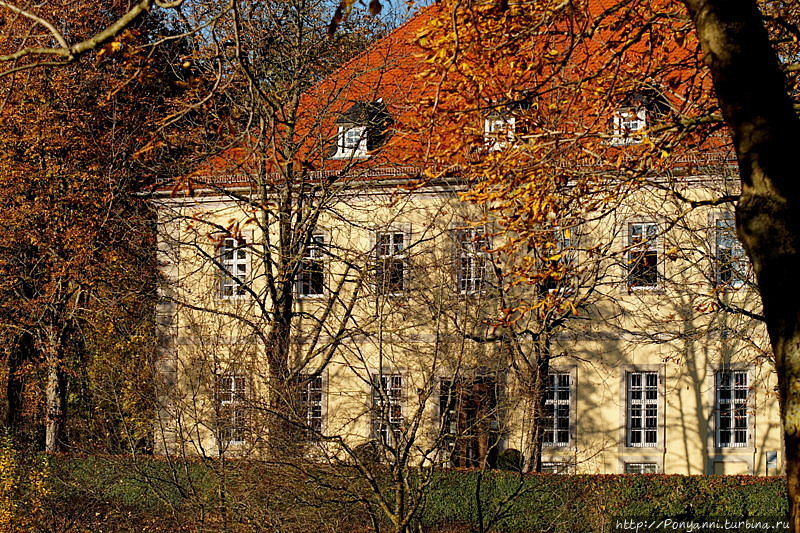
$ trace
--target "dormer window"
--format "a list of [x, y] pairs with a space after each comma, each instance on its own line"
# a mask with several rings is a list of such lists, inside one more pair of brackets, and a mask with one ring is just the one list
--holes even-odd
[[329, 157], [336, 159], [368, 158], [372, 152], [384, 144], [388, 130], [392, 122], [385, 103], [380, 100], [370, 102], [356, 102], [336, 120], [336, 134], [335, 143], [331, 148]]
[[334, 158], [342, 159], [349, 158], [362, 158], [367, 156], [367, 130], [366, 126], [340, 125], [338, 129], [337, 146], [337, 150]]
[[630, 107], [618, 109], [613, 118], [613, 138], [611, 144], [618, 145], [623, 145], [638, 144], [642, 142], [642, 134], [647, 128], [647, 110], [643, 107], [635, 108]]
[[504, 149], [513, 144], [515, 137], [515, 128], [516, 122], [514, 116], [504, 116], [498, 113], [490, 115], [484, 119], [484, 142], [489, 151], [499, 151]]
[[629, 94], [623, 99], [611, 118], [611, 131], [612, 137], [610, 144], [618, 146], [641, 144], [645, 136], [645, 132], [670, 111], [669, 103], [660, 90], [653, 86], [645, 86]]

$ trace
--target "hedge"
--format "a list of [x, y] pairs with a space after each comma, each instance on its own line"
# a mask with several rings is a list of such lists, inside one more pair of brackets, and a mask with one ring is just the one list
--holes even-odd
[[[789, 514], [784, 477], [728, 476], [638, 475], [574, 475], [538, 474], [522, 475], [504, 472], [449, 471], [441, 473], [427, 503], [422, 521], [425, 525], [468, 524], [475, 527], [479, 519], [476, 489], [479, 477], [481, 481], [480, 499], [484, 523], [499, 516], [498, 531], [510, 532], [548, 531], [570, 533], [607, 531], [615, 518], [680, 519], [705, 519], [714, 517], [783, 519]], [[501, 506], [504, 501], [512, 502], [506, 507]]]
[[[239, 525], [234, 530], [263, 530], [279, 523], [281, 531], [313, 532], [370, 532], [370, 519], [358, 497], [369, 499], [369, 492], [350, 470], [321, 469], [317, 472], [252, 462], [232, 462], [225, 465], [224, 479], [214, 464], [197, 462], [169, 463], [156, 460], [135, 461], [108, 457], [63, 457], [52, 460], [53, 508], [64, 514], [74, 513], [77, 505], [94, 511], [74, 518], [83, 528], [97, 529], [99, 519], [104, 528], [124, 528], [122, 517], [134, 524], [142, 521], [152, 524], [151, 531], [171, 529], [178, 523], [190, 530], [215, 530], [220, 520], [230, 520]], [[521, 474], [503, 471], [446, 470], [437, 472], [417, 521], [424, 531], [471, 531], [494, 522], [496, 531], [507, 533], [549, 532], [554, 533], [608, 532], [615, 518], [640, 518], [703, 519], [713, 517], [746, 518], [783, 518], [789, 513], [783, 477], [648, 475], [595, 475]], [[220, 488], [225, 485], [226, 501], [219, 502]], [[336, 491], [343, 483], [348, 484], [349, 494]]]

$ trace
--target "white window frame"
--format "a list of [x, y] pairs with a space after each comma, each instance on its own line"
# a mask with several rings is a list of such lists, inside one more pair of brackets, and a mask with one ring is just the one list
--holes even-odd
[[636, 475], [645, 474], [656, 474], [660, 473], [659, 464], [655, 462], [624, 462], [624, 473]]
[[540, 473], [557, 474], [569, 474], [573, 473], [573, 467], [572, 463], [561, 461], [542, 461], [541, 466]]
[[639, 144], [643, 142], [643, 137], [642, 133], [647, 129], [647, 110], [643, 107], [624, 107], [616, 110], [612, 120], [612, 130], [613, 135], [610, 144], [619, 146]]
[[661, 395], [661, 377], [658, 371], [652, 370], [632, 370], [625, 373], [626, 400], [625, 404], [626, 430], [626, 446], [636, 448], [658, 448], [661, 444], [662, 416]]
[[247, 425], [247, 412], [246, 408], [247, 392], [247, 377], [241, 374], [217, 374], [216, 379], [216, 390], [219, 416], [218, 423], [219, 440], [223, 444], [241, 444], [246, 441]]
[[[662, 275], [661, 271], [662, 255], [660, 248], [659, 224], [653, 221], [629, 221], [627, 227], [627, 250], [625, 254], [626, 264], [626, 285], [631, 290], [647, 290], [660, 289], [662, 282]], [[637, 279], [643, 276], [633, 276], [638, 268], [654, 269], [655, 277], [654, 283], [642, 283]], [[646, 257], [652, 254], [655, 256], [654, 263], [651, 267], [644, 262]]]
[[371, 436], [385, 446], [393, 447], [398, 445], [402, 432], [402, 426], [405, 419], [404, 409], [405, 399], [405, 376], [401, 373], [373, 373], [371, 377]]
[[[325, 255], [326, 237], [323, 233], [314, 233], [311, 237], [309, 241], [304, 247], [303, 252], [298, 269], [297, 276], [295, 283], [297, 296], [302, 299], [325, 297], [326, 291], [326, 259]], [[309, 274], [314, 274], [306, 266], [312, 264], [316, 264], [319, 269], [317, 273], [321, 276], [321, 286], [319, 292], [309, 292], [313, 287], [312, 279]]]
[[[751, 424], [750, 409], [751, 393], [750, 389], [751, 381], [750, 372], [746, 369], [727, 368], [718, 370], [714, 374], [715, 385], [714, 390], [715, 397], [714, 412], [715, 429], [714, 434], [716, 448], [745, 448], [750, 446]], [[725, 385], [725, 377], [729, 378]], [[722, 394], [727, 390], [728, 394]]]
[[302, 385], [299, 391], [301, 408], [305, 410], [305, 418], [306, 426], [312, 431], [316, 433], [322, 432], [324, 421], [325, 411], [324, 407], [325, 393], [325, 381], [322, 375], [319, 374], [313, 377], [309, 375], [303, 375], [299, 376]]
[[[400, 296], [408, 289], [408, 280], [409, 268], [407, 251], [409, 236], [408, 232], [398, 229], [389, 228], [389, 229], [375, 231], [375, 282], [377, 294], [385, 296]], [[402, 276], [400, 287], [389, 287], [387, 283], [387, 264], [393, 271], [399, 263]], [[388, 245], [381, 242], [383, 236], [390, 236]], [[401, 238], [398, 246], [397, 236]]]
[[[744, 286], [749, 274], [749, 262], [745, 254], [743, 246], [736, 236], [735, 221], [732, 215], [725, 213], [713, 218], [712, 223], [714, 257], [713, 262], [713, 282], [716, 287], [738, 289]], [[727, 258], [722, 257], [724, 252], [727, 252]], [[723, 280], [726, 275], [729, 279]]]
[[367, 126], [355, 124], [344, 124], [338, 126], [337, 139], [337, 150], [333, 157], [336, 159], [367, 158], [368, 154], [368, 146], [367, 139], [368, 135]]
[[[545, 408], [550, 409], [552, 414], [545, 412], [542, 422], [542, 446], [549, 448], [557, 448], [570, 447], [572, 443], [572, 436], [574, 417], [575, 383], [574, 372], [552, 369], [548, 375], [545, 390]], [[566, 416], [562, 413], [566, 407]], [[566, 425], [563, 424], [566, 418]]]
[[515, 141], [516, 119], [512, 116], [503, 116], [497, 113], [494, 113], [484, 119], [484, 142], [487, 148], [491, 152], [500, 151], [512, 145]]
[[[573, 247], [575, 243], [574, 228], [570, 227], [555, 226], [550, 229], [553, 237], [552, 241], [546, 244], [553, 247], [547, 254], [543, 254], [543, 260], [552, 262], [558, 265], [572, 265], [575, 260], [575, 256]], [[541, 282], [549, 294], [555, 294], [561, 296], [568, 296], [574, 294], [575, 288], [572, 283], [576, 280], [565, 279], [557, 280], [547, 278]], [[559, 259], [549, 259], [557, 255]]]
[[451, 230], [451, 235], [456, 244], [455, 256], [455, 289], [460, 294], [477, 294], [484, 291], [490, 265], [488, 249], [490, 245], [489, 238], [485, 233], [485, 228], [481, 227], [474, 228], [455, 228]]
[[250, 271], [248, 243], [246, 237], [223, 237], [217, 251], [220, 270], [218, 284], [218, 296], [222, 299], [230, 300], [246, 297], [248, 293], [247, 289]]

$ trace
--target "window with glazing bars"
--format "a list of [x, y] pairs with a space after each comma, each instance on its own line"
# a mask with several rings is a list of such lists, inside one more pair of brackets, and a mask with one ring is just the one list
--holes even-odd
[[569, 463], [561, 462], [542, 462], [541, 467], [541, 473], [560, 474], [565, 474], [569, 473], [571, 469], [571, 465]]
[[654, 474], [658, 472], [658, 465], [655, 463], [625, 463], [625, 474]]
[[399, 294], [405, 290], [407, 261], [405, 234], [400, 231], [388, 231], [376, 233], [376, 281], [378, 294]]
[[545, 409], [542, 422], [543, 432], [543, 445], [555, 447], [570, 445], [570, 419], [571, 397], [571, 377], [569, 373], [550, 373], [547, 378], [547, 384], [545, 394]]
[[302, 297], [319, 296], [324, 294], [324, 250], [325, 242], [324, 235], [316, 234], [311, 237], [304, 250], [297, 277], [297, 289], [298, 295]]
[[572, 238], [572, 229], [567, 227], [555, 227], [546, 234], [549, 237], [544, 244], [542, 253], [543, 271], [553, 271], [541, 281], [541, 288], [548, 293], [555, 293], [562, 296], [571, 294], [573, 290], [569, 273], [569, 269], [574, 259], [574, 254]]
[[372, 376], [372, 429], [373, 437], [390, 446], [396, 445], [399, 440], [403, 418], [402, 408], [403, 392], [403, 377], [398, 374], [381, 374]]
[[658, 372], [628, 372], [627, 377], [627, 445], [634, 447], [655, 447], [658, 443]]
[[217, 375], [217, 395], [219, 419], [218, 421], [219, 437], [222, 442], [229, 443], [244, 442], [246, 434], [246, 378], [241, 375]]
[[743, 248], [736, 235], [735, 222], [732, 217], [723, 217], [715, 220], [715, 282], [717, 286], [728, 286], [734, 288], [740, 288], [745, 283], [747, 268], [747, 261]]
[[489, 244], [488, 239], [483, 228], [465, 228], [453, 230], [452, 234], [456, 243], [456, 279], [457, 291], [463, 294], [477, 293], [483, 290], [488, 266], [488, 252]]
[[323, 380], [321, 376], [301, 376], [300, 399], [301, 406], [305, 410], [306, 418], [306, 423], [308, 428], [316, 432], [321, 432], [322, 426]]
[[504, 116], [498, 113], [495, 113], [484, 119], [484, 142], [489, 151], [499, 151], [511, 146], [514, 142], [516, 121], [514, 116]]
[[337, 143], [337, 150], [333, 158], [359, 158], [367, 156], [367, 126], [347, 125], [338, 126]]
[[748, 400], [749, 392], [748, 373], [745, 369], [741, 371], [719, 371], [716, 375], [716, 442], [718, 447], [746, 447], [748, 442]]
[[246, 294], [247, 274], [248, 274], [247, 245], [246, 240], [242, 238], [224, 238], [219, 249], [219, 259], [222, 269], [220, 280], [220, 296], [223, 298], [234, 298]]
[[633, 223], [629, 224], [627, 261], [628, 271], [628, 285], [633, 288], [657, 287], [659, 280], [659, 274], [658, 270], [659, 258], [658, 250], [657, 227], [655, 223], [643, 222], [645, 223]]
[[638, 108], [625, 107], [620, 109], [613, 115], [612, 126], [614, 136], [611, 141], [611, 145], [623, 145], [638, 144], [642, 142], [643, 138], [641, 134], [647, 127], [647, 113], [646, 109], [642, 107]]

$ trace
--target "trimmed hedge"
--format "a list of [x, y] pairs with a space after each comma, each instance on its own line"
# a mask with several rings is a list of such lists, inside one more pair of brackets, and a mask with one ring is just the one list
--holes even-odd
[[498, 530], [508, 532], [547, 531], [569, 533], [607, 531], [614, 518], [687, 519], [717, 517], [743, 518], [752, 517], [782, 518], [788, 516], [788, 504], [784, 478], [743, 476], [623, 475], [572, 475], [538, 474], [523, 475], [500, 472], [449, 471], [441, 473], [427, 504], [422, 521], [425, 525], [467, 524], [476, 525], [479, 519], [476, 487], [481, 477], [480, 497], [484, 523], [499, 516]]
[[[85, 528], [108, 527], [123, 527], [122, 519], [150, 523], [152, 532], [172, 528], [178, 523], [191, 529], [212, 529], [224, 519], [240, 525], [237, 529], [258, 530], [279, 523], [282, 531], [370, 532], [369, 518], [357, 495], [369, 500], [369, 493], [350, 470], [321, 470], [313, 472], [252, 462], [230, 462], [225, 465], [223, 478], [213, 463], [186, 462], [172, 465], [156, 460], [132, 461], [117, 457], [62, 457], [52, 460], [54, 506], [69, 514], [72, 508], [92, 502], [91, 512], [74, 518]], [[681, 519], [770, 517], [781, 518], [789, 513], [783, 477], [649, 475], [590, 475], [522, 474], [505, 471], [446, 470], [437, 473], [418, 521], [426, 532], [478, 530], [479, 521], [505, 533], [541, 532], [570, 533], [609, 531], [614, 518]], [[226, 502], [219, 502], [220, 487], [225, 484]], [[348, 494], [333, 489], [348, 484]]]

